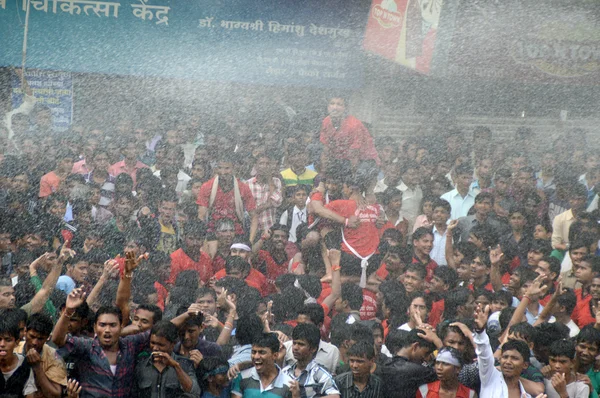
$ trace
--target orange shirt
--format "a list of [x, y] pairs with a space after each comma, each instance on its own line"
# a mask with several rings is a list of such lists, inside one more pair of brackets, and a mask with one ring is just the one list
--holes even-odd
[[52, 171], [42, 176], [40, 182], [39, 198], [45, 198], [58, 191], [61, 181], [54, 171]]
[[[358, 209], [357, 204], [354, 200], [335, 200], [324, 207], [346, 218], [353, 216], [359, 217], [360, 223], [359, 228], [343, 228], [343, 233], [346, 241], [359, 255], [365, 257], [375, 252], [379, 244], [379, 233], [376, 224], [377, 219], [381, 210], [380, 205], [369, 205], [362, 209]], [[346, 244], [342, 242], [342, 250], [348, 253], [353, 254]]]
[[180, 248], [171, 254], [171, 269], [168, 283], [174, 284], [177, 276], [181, 272], [187, 270], [193, 270], [197, 271], [200, 278], [206, 285], [213, 274], [212, 261], [209, 255], [204, 252], [200, 252], [200, 258], [198, 262], [193, 260]]
[[[265, 276], [257, 270], [252, 267], [248, 276], [245, 280], [247, 285], [256, 289], [260, 292], [261, 296], [265, 297], [271, 293], [274, 285], [269, 284]], [[214, 275], [217, 280], [223, 279], [226, 275], [224, 268]]]

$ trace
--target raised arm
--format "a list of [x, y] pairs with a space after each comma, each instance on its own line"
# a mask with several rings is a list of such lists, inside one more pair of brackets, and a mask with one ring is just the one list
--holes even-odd
[[502, 281], [502, 277], [501, 273], [500, 268], [501, 263], [504, 256], [499, 245], [497, 247], [491, 250], [489, 256], [491, 264], [490, 281], [495, 292], [502, 290], [503, 286]]
[[148, 258], [148, 252], [136, 258], [133, 252], [126, 252], [126, 258], [123, 272], [121, 276], [117, 291], [116, 304], [122, 312], [123, 326], [124, 328], [129, 317], [130, 311], [129, 303], [131, 296], [131, 284], [134, 272], [142, 260]]
[[53, 330], [52, 337], [52, 341], [56, 346], [60, 347], [65, 346], [69, 323], [71, 318], [75, 313], [75, 311], [85, 300], [85, 294], [81, 288], [75, 288], [67, 297], [65, 307]]
[[254, 210], [249, 212], [251, 219], [250, 231], [249, 236], [250, 242], [253, 242], [255, 238], [258, 228], [258, 213]]
[[[69, 241], [65, 241], [61, 249], [58, 259], [54, 262], [53, 262], [51, 270], [44, 281], [40, 290], [36, 294], [31, 301], [31, 313], [36, 313], [41, 311], [46, 304], [50, 295], [54, 290], [57, 282], [62, 270], [63, 265], [67, 260], [75, 255], [74, 251], [68, 248]], [[46, 255], [46, 260], [49, 258]]]
[[103, 271], [98, 281], [90, 293], [87, 299], [87, 303], [90, 308], [93, 309], [96, 307], [96, 302], [106, 282], [114, 273], [118, 272], [119, 264], [114, 260], [112, 259], [105, 262]]
[[495, 361], [490, 343], [489, 338], [485, 330], [489, 313], [489, 306], [482, 308], [479, 304], [475, 311], [474, 318], [475, 328], [473, 340], [475, 344], [478, 363], [479, 373], [482, 385], [489, 384], [496, 370], [495, 367]]

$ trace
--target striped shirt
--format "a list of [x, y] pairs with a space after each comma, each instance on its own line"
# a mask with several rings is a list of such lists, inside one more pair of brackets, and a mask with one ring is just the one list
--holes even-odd
[[306, 185], [313, 186], [314, 178], [319, 174], [315, 171], [306, 168], [299, 176], [290, 168], [287, 169], [282, 171], [281, 175], [284, 181], [285, 187], [300, 185]]
[[313, 398], [317, 396], [335, 395], [335, 394], [339, 395], [340, 393], [331, 374], [323, 367], [313, 360], [312, 360], [302, 372], [297, 377], [295, 373], [297, 362], [284, 368], [282, 372], [286, 374], [294, 380], [298, 381], [300, 386], [301, 398]]
[[291, 397], [291, 392], [289, 386], [291, 380], [293, 380], [278, 367], [278, 376], [268, 385], [263, 387], [255, 367], [253, 367], [239, 373], [237, 377], [232, 381], [231, 394], [245, 398], [268, 398]]
[[74, 357], [77, 357], [78, 369], [80, 376], [79, 382], [82, 387], [81, 398], [101, 397], [124, 398], [129, 398], [134, 384], [135, 362], [137, 355], [149, 345], [150, 331], [125, 337], [119, 338], [119, 353], [117, 357], [116, 374], [112, 373], [108, 359], [97, 338], [92, 339], [68, 336], [66, 344], [57, 351], [63, 358], [70, 354]]
[[342, 398], [378, 398], [382, 397], [382, 380], [377, 376], [373, 374], [370, 375], [366, 386], [362, 392], [354, 385], [352, 371], [341, 374], [335, 377], [335, 382], [340, 392]]

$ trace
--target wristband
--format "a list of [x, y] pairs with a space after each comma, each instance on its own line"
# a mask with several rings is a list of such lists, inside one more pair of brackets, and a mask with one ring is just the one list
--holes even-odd
[[127, 273], [123, 273], [123, 276], [126, 278], [131, 279], [133, 276], [133, 272], [132, 272], [128, 274]]
[[69, 315], [68, 313], [67, 315], [67, 311], [65, 308], [65, 312], [64, 310], [63, 314], [66, 318], [70, 319], [75, 315], [76, 311], [74, 309], [73, 312]]
[[484, 332], [485, 331], [485, 327], [481, 329], [474, 329], [474, 332], [478, 334], [480, 334]]
[[523, 295], [522, 298], [523, 299], [527, 298], [528, 300], [532, 301], [530, 296], [526, 295]]
[[341, 270], [341, 266], [339, 265], [332, 265], [331, 269], [332, 269], [333, 272], [339, 271]]

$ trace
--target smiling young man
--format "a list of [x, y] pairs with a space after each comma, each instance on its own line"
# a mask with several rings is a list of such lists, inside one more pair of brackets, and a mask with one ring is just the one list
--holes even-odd
[[292, 347], [295, 363], [286, 367], [281, 371], [286, 375], [297, 382], [303, 391], [302, 397], [311, 398], [317, 397], [339, 398], [340, 394], [337, 388], [333, 378], [329, 372], [314, 360], [316, 353], [319, 348], [320, 338], [320, 332], [317, 326], [311, 323], [304, 323], [296, 326], [292, 332], [292, 338], [293, 342]]
[[588, 398], [590, 394], [589, 386], [583, 381], [578, 378], [574, 370], [576, 350], [575, 345], [572, 341], [562, 339], [554, 342], [549, 346], [549, 361], [551, 369], [551, 373], [545, 378], [545, 386], [547, 398], [561, 398], [565, 397], [574, 398]]
[[274, 284], [277, 277], [288, 272], [289, 258], [286, 249], [286, 245], [289, 234], [288, 229], [285, 225], [275, 224], [267, 231], [265, 231], [261, 237], [252, 247], [254, 256], [253, 266], [265, 274], [269, 283]]
[[426, 280], [430, 281], [433, 276], [433, 270], [439, 265], [429, 256], [433, 248], [434, 236], [430, 228], [424, 227], [420, 227], [414, 231], [412, 236], [413, 252], [413, 263], [419, 263], [425, 266], [427, 270]]
[[231, 394], [234, 396], [246, 398], [267, 398], [288, 397], [299, 398], [299, 390], [294, 394], [289, 386], [294, 385], [293, 379], [288, 375], [282, 371], [276, 363], [276, 359], [279, 353], [280, 343], [275, 333], [267, 333], [255, 339], [252, 345], [251, 354], [251, 359], [254, 366], [239, 373], [232, 383]]

